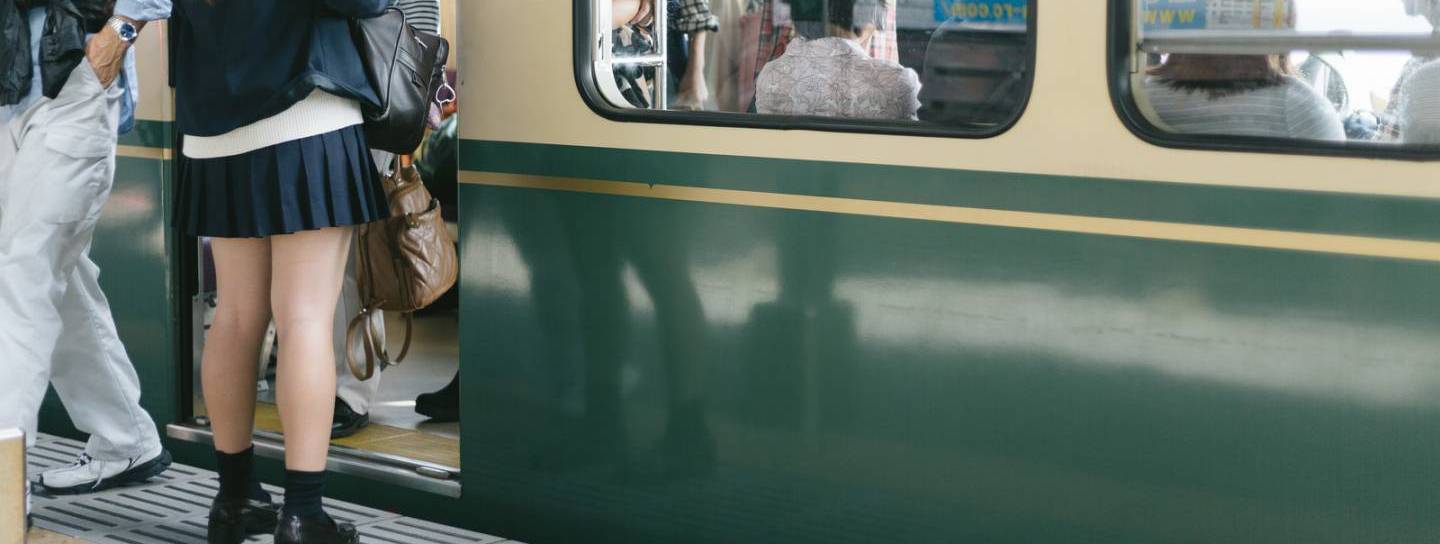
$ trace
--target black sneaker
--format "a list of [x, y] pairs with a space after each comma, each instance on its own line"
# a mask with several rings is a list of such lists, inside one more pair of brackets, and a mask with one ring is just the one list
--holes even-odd
[[332, 439], [339, 439], [354, 435], [369, 424], [368, 414], [361, 414], [356, 412], [343, 400], [337, 398], [335, 404], [331, 435]]

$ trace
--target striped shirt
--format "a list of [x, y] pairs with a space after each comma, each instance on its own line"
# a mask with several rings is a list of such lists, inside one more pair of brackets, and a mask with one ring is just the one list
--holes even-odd
[[394, 0], [391, 5], [405, 13], [408, 23], [417, 30], [438, 35], [441, 23], [441, 12], [439, 0]]
[[1346, 138], [1341, 120], [1330, 102], [1301, 80], [1287, 76], [1280, 84], [1216, 98], [1203, 90], [1176, 89], [1152, 77], [1144, 82], [1148, 99], [1159, 119], [1169, 129], [1179, 133], [1271, 137], [1313, 140], [1342, 141]]

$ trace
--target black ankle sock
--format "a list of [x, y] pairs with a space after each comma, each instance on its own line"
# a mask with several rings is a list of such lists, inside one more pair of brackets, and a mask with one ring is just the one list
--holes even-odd
[[263, 489], [259, 480], [252, 477], [249, 492], [249, 498], [252, 500], [267, 503], [269, 503], [274, 499], [268, 492]]
[[283, 510], [286, 515], [298, 515], [302, 517], [318, 517], [324, 515], [321, 500], [323, 496], [324, 478], [324, 472], [310, 472], [286, 470], [285, 494]]
[[253, 477], [253, 446], [243, 451], [232, 454], [216, 451], [219, 479], [219, 496], [223, 498], [236, 499], [248, 498], [252, 492], [252, 485], [258, 485]]

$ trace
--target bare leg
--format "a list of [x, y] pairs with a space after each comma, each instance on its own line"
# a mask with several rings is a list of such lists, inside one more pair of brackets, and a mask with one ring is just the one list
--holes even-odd
[[202, 360], [202, 384], [208, 413], [214, 434], [214, 446], [218, 451], [231, 454], [243, 452], [250, 447], [253, 428], [257, 365], [261, 344], [270, 319], [270, 308], [266, 300], [271, 288], [270, 243], [268, 239], [214, 239], [212, 243], [217, 275], [218, 302], [215, 319], [206, 340]]
[[702, 31], [690, 34], [689, 49], [689, 59], [686, 71], [681, 80], [679, 91], [679, 97], [676, 101], [676, 109], [705, 109], [709, 96], [707, 82], [705, 76], [705, 47], [707, 36], [711, 33]]
[[272, 280], [270, 304], [274, 313], [280, 344], [278, 363], [277, 395], [282, 423], [285, 430], [286, 469], [296, 471], [319, 472], [325, 470], [333, 413], [336, 387], [335, 354], [332, 343], [334, 313], [341, 287], [351, 239], [351, 228], [341, 227], [271, 237]]

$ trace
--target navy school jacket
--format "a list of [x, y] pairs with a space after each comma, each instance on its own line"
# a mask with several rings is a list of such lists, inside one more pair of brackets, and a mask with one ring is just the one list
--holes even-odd
[[385, 11], [390, 0], [175, 0], [171, 21], [171, 82], [176, 90], [176, 123], [181, 135], [216, 136], [282, 112], [317, 89], [377, 106], [378, 99], [362, 67], [361, 59], [350, 32], [349, 19], [377, 16]]

